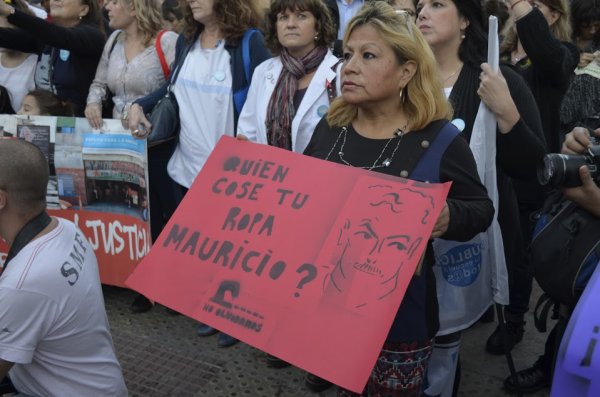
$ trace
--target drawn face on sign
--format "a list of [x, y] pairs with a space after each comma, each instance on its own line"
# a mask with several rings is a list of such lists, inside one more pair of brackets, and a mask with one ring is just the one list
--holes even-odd
[[428, 223], [433, 203], [432, 198], [420, 192], [407, 188], [393, 191], [389, 186], [371, 186], [362, 208], [357, 208], [356, 215], [346, 220], [339, 233], [337, 254], [335, 260], [335, 266], [330, 276], [330, 283], [334, 290], [345, 295], [350, 294], [349, 301], [356, 307], [364, 306], [370, 302], [384, 299], [396, 290], [398, 283], [398, 278], [404, 264], [413, 258], [415, 253], [423, 241], [420, 237], [413, 237], [415, 225]]

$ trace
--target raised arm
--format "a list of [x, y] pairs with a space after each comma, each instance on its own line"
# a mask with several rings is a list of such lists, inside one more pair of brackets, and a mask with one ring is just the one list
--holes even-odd
[[14, 10], [13, 14], [8, 15], [7, 20], [12, 24], [36, 37], [39, 43], [71, 51], [82, 55], [86, 55], [99, 58], [105, 43], [105, 35], [97, 28], [83, 23], [71, 28], [62, 27], [37, 17], [29, 15], [18, 10]]
[[540, 10], [531, 7], [528, 2], [522, 1], [515, 7], [516, 27], [519, 39], [527, 55], [535, 65], [548, 83], [560, 87], [566, 87], [573, 72], [579, 60], [578, 54], [575, 46], [569, 43], [563, 43], [554, 37], [546, 20]]
[[17, 28], [0, 28], [0, 47], [27, 53], [40, 53], [43, 47], [43, 44], [37, 40], [35, 36], [25, 30]]

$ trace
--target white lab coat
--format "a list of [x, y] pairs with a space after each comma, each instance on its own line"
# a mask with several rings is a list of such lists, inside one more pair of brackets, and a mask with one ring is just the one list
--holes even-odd
[[[316, 125], [326, 113], [330, 105], [326, 85], [334, 80], [336, 73], [332, 68], [340, 60], [329, 51], [316, 71], [310, 83], [292, 122], [291, 132], [292, 136], [292, 148], [294, 152], [302, 153], [310, 141]], [[283, 67], [279, 56], [265, 61], [256, 68], [253, 75], [247, 99], [238, 119], [237, 133], [246, 136], [251, 141], [264, 144], [268, 144], [265, 121], [268, 105]]]

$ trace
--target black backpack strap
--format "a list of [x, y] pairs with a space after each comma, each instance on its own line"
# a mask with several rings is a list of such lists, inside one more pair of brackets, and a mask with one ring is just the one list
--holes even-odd
[[547, 321], [549, 314], [551, 308], [556, 308], [557, 304], [547, 293], [543, 293], [538, 300], [535, 307], [534, 312], [534, 323], [537, 330], [541, 332], [547, 332]]

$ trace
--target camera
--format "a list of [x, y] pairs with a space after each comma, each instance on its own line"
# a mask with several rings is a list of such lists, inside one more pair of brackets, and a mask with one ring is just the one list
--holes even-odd
[[549, 154], [544, 157], [544, 164], [543, 168], [538, 169], [538, 180], [541, 185], [547, 185], [554, 188], [559, 187], [574, 187], [581, 186], [582, 182], [579, 175], [579, 168], [584, 165], [588, 167], [591, 175], [596, 184], [600, 185], [600, 138], [591, 137], [592, 145], [585, 154], [580, 155], [560, 154], [555, 153]]

